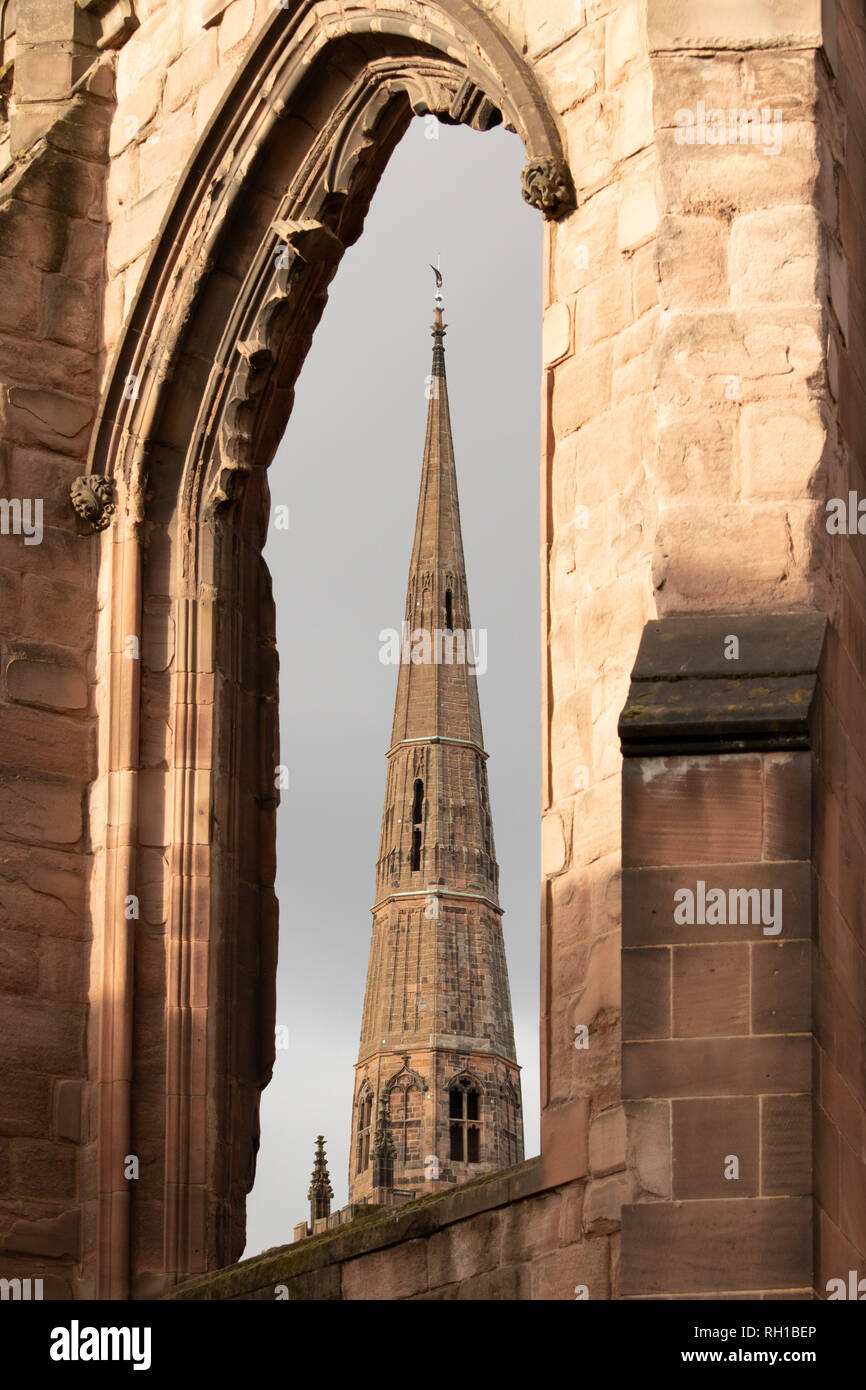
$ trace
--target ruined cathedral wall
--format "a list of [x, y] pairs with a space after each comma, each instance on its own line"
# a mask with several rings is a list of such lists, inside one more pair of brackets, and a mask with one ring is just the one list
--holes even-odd
[[188, 167], [194, 149], [242, 63], [274, 11], [274, 0], [149, 0], [136, 6], [141, 23], [116, 55], [116, 106], [112, 118], [110, 145], [111, 162], [107, 185], [108, 240], [106, 266], [105, 346], [108, 351], [115, 345], [128, 318], [151, 247], [178, 183]]
[[[621, 1107], [620, 865], [630, 848], [621, 842], [621, 761], [617, 728], [644, 622], [671, 613], [832, 605], [832, 573], [818, 496], [835, 444], [826, 337], [832, 317], [827, 227], [835, 223], [833, 120], [821, 118], [831, 99], [815, 6], [787, 6], [777, 29], [757, 7], [743, 7], [723, 34], [701, 4], [589, 6], [577, 32], [549, 49], [536, 39], [535, 60], [561, 112], [579, 203], [576, 213], [550, 231], [544, 345], [546, 384], [542, 445], [549, 467], [544, 549], [549, 555], [548, 765], [543, 836], [550, 1005], [543, 1023], [543, 1149], [552, 1173], [573, 1176], [574, 1136], [583, 1135], [584, 1235], [609, 1241], [615, 1261], [620, 1206], [670, 1195], [671, 1156], [665, 1135], [624, 1125]], [[707, 138], [707, 111], [721, 112], [724, 130]]]
[[824, 53], [830, 77], [819, 111], [832, 152], [834, 197], [825, 224], [830, 310], [827, 316], [827, 362], [831, 448], [819, 486], [831, 512], [844, 507], [845, 522], [831, 538], [830, 568], [834, 585], [832, 621], [827, 641], [817, 749], [814, 860], [818, 883], [820, 929], [816, 967], [815, 1194], [817, 1206], [815, 1288], [824, 1291], [828, 1281], [863, 1267], [866, 1259], [866, 1062], [862, 1046], [866, 991], [866, 936], [862, 901], [863, 856], [866, 851], [866, 720], [866, 554], [862, 537], [866, 532], [866, 294], [866, 35], [862, 7], [849, 0], [824, 5]]
[[[110, 614], [107, 604], [115, 533], [94, 537], [69, 505], [70, 485], [84, 470], [106, 370], [173, 189], [268, 6], [248, 4], [135, 4], [139, 27], [99, 47], [114, 18], [111, 5], [101, 22], [68, 0], [35, 0], [19, 7], [11, 91], [0, 130], [0, 266], [4, 275], [0, 321], [0, 495], [23, 508], [24, 527], [0, 538], [2, 681], [0, 688], [0, 859], [4, 944], [0, 1018], [4, 1055], [0, 1238], [4, 1276], [42, 1279], [46, 1298], [94, 1294], [96, 1134], [97, 1014], [91, 1006], [108, 991], [92, 941], [101, 931], [107, 822], [120, 821], [111, 843], [123, 844], [123, 786], [105, 774], [117, 751], [108, 746], [107, 702], [117, 691], [126, 633], [137, 628], [134, 617]], [[159, 1051], [139, 1073], [136, 1101], [153, 1143], [140, 1145], [147, 1173], [157, 1176], [164, 1092]], [[161, 1016], [164, 969], [156, 958], [139, 960], [139, 1028]], [[144, 909], [153, 924], [165, 919], [166, 865], [155, 851], [142, 876]], [[145, 1259], [159, 1259], [163, 1202], [157, 1196], [145, 1218]], [[135, 711], [127, 705], [127, 723], [134, 738]]]
[[94, 659], [99, 548], [86, 539], [69, 503], [70, 483], [83, 472], [99, 391], [104, 273], [104, 188], [110, 103], [100, 76], [85, 82], [72, 101], [69, 86], [80, 77], [68, 10], [52, 64], [41, 66], [41, 45], [52, 32], [48, 5], [20, 6], [14, 102], [0, 134], [0, 497], [22, 509], [26, 526], [0, 534], [0, 895], [3, 945], [0, 972], [0, 1044], [4, 1060], [0, 1091], [0, 1260], [4, 1277], [42, 1278], [45, 1297], [71, 1297], [84, 1247], [94, 1236], [80, 1198], [88, 1182], [88, 1015], [90, 948], [88, 908], [91, 838], [88, 816], [90, 788], [97, 769], [96, 689], [101, 673]]
[[[542, 1026], [542, 1182], [565, 1193], [579, 1217], [569, 1228], [568, 1276], [620, 1295], [620, 1210], [667, 1204], [674, 1195], [668, 1100], [658, 1110], [621, 1100], [621, 862], [638, 847], [621, 843], [622, 767], [617, 724], [645, 621], [685, 612], [819, 610], [839, 624], [839, 563], [826, 532], [824, 498], [835, 489], [863, 415], [844, 386], [851, 330], [848, 303], [857, 256], [857, 220], [845, 215], [845, 131], [860, 125], [857, 83], [845, 87], [823, 49], [820, 5], [808, 1], [774, 9], [747, 5], [709, 21], [705, 4], [649, 1], [648, 5], [547, 4], [497, 10], [526, 50], [560, 119], [578, 195], [578, 211], [547, 229], [545, 274], [542, 555], [549, 650], [545, 647], [544, 990]], [[815, 1102], [827, 1147], [811, 1170], [810, 1083], [800, 1067], [779, 1085], [795, 1094], [794, 1169], [785, 1180], [792, 1202], [816, 1188], [827, 1209], [822, 1239], [836, 1239], [831, 1265], [856, 1265], [862, 1077], [857, 1070], [859, 1023], [837, 982], [859, 948], [843, 934], [821, 946], [836, 956], [818, 980], [837, 997], [815, 1022], [848, 1071], [843, 1085], [824, 1059]], [[697, 1082], [678, 1071], [686, 1015], [692, 1056], [710, 1058], [719, 1018], [700, 1017], [698, 986], [680, 997], [681, 1015], [652, 1025], [671, 1095], [692, 1095]], [[758, 1292], [809, 1296], [811, 1214], [800, 1201], [778, 1270], [757, 1270]], [[649, 1258], [665, 1241], [644, 1241], [643, 1285], [630, 1269], [626, 1294], [683, 1294]], [[775, 763], [747, 768], [717, 761], [756, 812], [751, 783], [771, 785]], [[749, 1018], [737, 1022], [746, 1039], [767, 1031], [782, 1060], [803, 1054], [799, 1042]], [[809, 1009], [808, 972], [786, 976], [791, 1018]], [[664, 994], [644, 972], [629, 1003], [634, 1031], [642, 1000]], [[702, 1274], [704, 1291], [725, 1289], [744, 1272], [721, 1268]], [[837, 823], [825, 852], [829, 873], [842, 874]], [[849, 649], [857, 646], [859, 590], [847, 617]], [[824, 807], [839, 817], [826, 785], [819, 784], [818, 834]], [[832, 633], [825, 667], [830, 685], [839, 680]], [[663, 809], [680, 835], [694, 808], [684, 800], [681, 817]], [[791, 834], [781, 858], [803, 854], [803, 834]], [[693, 1240], [677, 1276], [710, 1233], [707, 1226]], [[766, 845], [760, 789], [755, 837]], [[851, 711], [862, 693], [853, 679], [845, 690]]]

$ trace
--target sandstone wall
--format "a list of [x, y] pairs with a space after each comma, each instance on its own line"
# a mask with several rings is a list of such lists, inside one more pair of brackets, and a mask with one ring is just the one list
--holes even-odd
[[[815, 1117], [817, 1233], [815, 1284], [822, 1291], [829, 1280], [862, 1268], [866, 1254], [866, 1063], [862, 1042], [866, 1004], [866, 936], [861, 889], [866, 827], [863, 816], [866, 793], [866, 732], [862, 715], [866, 696], [866, 629], [864, 623], [866, 556], [860, 533], [832, 535], [828, 567], [834, 587], [825, 666], [825, 698], [821, 707], [814, 857], [819, 883], [820, 937], [815, 999], [816, 1097]], [[832, 75], [824, 109], [831, 142], [835, 196], [825, 220], [831, 311], [826, 322], [832, 449], [828, 451], [819, 495], [834, 499], [865, 496], [864, 449], [866, 442], [866, 342], [863, 331], [866, 284], [866, 68], [866, 31], [860, 6], [845, 1], [825, 7], [825, 56]]]
[[[0, 1043], [4, 1060], [0, 1106], [0, 1258], [5, 1276], [43, 1277], [46, 1297], [71, 1297], [83, 1245], [94, 1239], [83, 1218], [81, 1196], [89, 1181], [83, 1146], [88, 1136], [87, 1081], [89, 1064], [87, 1034], [91, 932], [88, 909], [91, 836], [88, 799], [97, 768], [95, 639], [99, 548], [84, 538], [67, 496], [73, 478], [84, 471], [100, 383], [105, 239], [105, 176], [111, 106], [100, 74], [51, 114], [49, 132], [38, 148], [6, 168], [0, 187], [0, 437], [0, 496], [42, 504], [42, 543], [29, 544], [23, 534], [0, 535], [0, 904]], [[22, 14], [18, 41], [28, 37], [27, 16]], [[19, 48], [21, 75], [26, 78], [26, 49]]]

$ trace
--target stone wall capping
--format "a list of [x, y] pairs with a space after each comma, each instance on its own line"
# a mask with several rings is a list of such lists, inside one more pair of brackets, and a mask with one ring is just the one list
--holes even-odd
[[728, 0], [723, 4], [710, 4], [705, 0], [648, 0], [647, 13], [648, 44], [651, 53], [687, 50], [703, 51], [746, 50], [760, 48], [820, 47], [823, 35], [822, 0], [772, 0], [756, 6], [748, 0]]
[[272, 1249], [217, 1274], [211, 1273], [181, 1284], [164, 1296], [166, 1300], [231, 1299], [330, 1266], [412, 1240], [424, 1239], [457, 1223], [551, 1189], [545, 1186], [541, 1157], [535, 1157], [513, 1168], [484, 1176], [444, 1193], [434, 1193], [396, 1207], [370, 1206], [341, 1227], [310, 1236], [295, 1244]]
[[740, 751], [807, 747], [819, 664], [827, 626], [825, 615], [809, 611], [785, 613], [736, 613], [673, 616], [647, 622], [633, 670], [628, 697], [619, 719], [618, 730], [624, 757], [673, 755], [704, 751]]

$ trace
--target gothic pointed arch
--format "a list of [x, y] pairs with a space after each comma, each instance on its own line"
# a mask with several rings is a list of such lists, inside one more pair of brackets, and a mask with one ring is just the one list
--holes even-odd
[[390, 1093], [398, 1086], [417, 1089], [423, 1092], [428, 1089], [427, 1083], [421, 1074], [410, 1066], [408, 1057], [403, 1059], [403, 1066], [391, 1075], [385, 1086], [386, 1093]]
[[422, 1161], [421, 1136], [425, 1094], [429, 1089], [423, 1077], [409, 1065], [409, 1057], [403, 1058], [403, 1066], [387, 1080], [384, 1093], [387, 1098], [389, 1120], [396, 1164], [402, 1169], [415, 1165], [419, 1167]]
[[463, 1066], [457, 1071], [450, 1075], [444, 1082], [444, 1090], [450, 1091], [457, 1087], [470, 1087], [477, 1090], [479, 1094], [485, 1094], [487, 1087], [481, 1078], [468, 1066]]
[[372, 1122], [375, 1103], [375, 1092], [369, 1079], [365, 1077], [359, 1086], [355, 1102], [355, 1108], [358, 1114], [358, 1125], [365, 1124], [368, 1128]]
[[[275, 9], [203, 135], [161, 225], [109, 370], [76, 509], [86, 526], [113, 526], [105, 557], [109, 613], [99, 656], [109, 670], [103, 761], [110, 827], [95, 870], [103, 896], [94, 916], [95, 948], [104, 989], [95, 1011], [98, 1112], [93, 1204], [97, 1215], [98, 1297], [126, 1297], [136, 1279], [137, 1226], [150, 1217], [118, 1176], [137, 1129], [145, 1125], [161, 1171], [162, 1253], [161, 1284], [239, 1258], [245, 1239], [244, 1201], [255, 1169], [259, 1095], [273, 1068], [277, 913], [274, 893], [277, 664], [270, 579], [261, 557], [269, 506], [266, 471], [290, 415], [294, 386], [343, 252], [358, 238], [379, 176], [414, 114], [485, 130], [501, 122], [520, 137], [528, 154], [522, 195], [547, 217], [566, 217], [574, 202], [556, 123], [533, 74], [494, 21], [461, 0], [395, 0], [388, 10], [360, 5], [347, 17], [322, 0], [301, 0], [289, 10]], [[149, 1059], [160, 1059], [165, 1101], [161, 1114], [139, 1112], [131, 1081], [143, 1043], [136, 1027], [135, 952], [162, 951], [166, 996], [148, 1031]], [[164, 937], [134, 936], [115, 906], [156, 878], [162, 887]], [[141, 634], [141, 661], [118, 660], [118, 635]]]
[[452, 1163], [469, 1164], [478, 1162], [481, 1154], [481, 1127], [484, 1120], [484, 1089], [478, 1077], [469, 1068], [464, 1068], [447, 1082], [449, 1129], [449, 1155]]
[[364, 1172], [369, 1165], [374, 1124], [375, 1104], [375, 1094], [369, 1079], [365, 1077], [358, 1089], [355, 1105], [354, 1130], [356, 1137], [354, 1160], [355, 1172]]

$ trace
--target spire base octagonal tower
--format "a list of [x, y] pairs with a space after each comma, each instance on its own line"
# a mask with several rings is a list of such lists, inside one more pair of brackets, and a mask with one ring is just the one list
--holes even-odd
[[480, 642], [471, 628], [445, 370], [441, 278], [437, 271], [432, 372], [428, 382], [429, 407], [415, 535], [410, 566], [377, 873], [371, 949], [354, 1096], [349, 1176], [350, 1202], [362, 1200], [373, 1192], [376, 1127], [384, 1105], [393, 1151], [393, 1188], [420, 1195], [523, 1160], [522, 1104], [498, 894], [498, 881], [477, 685]]

